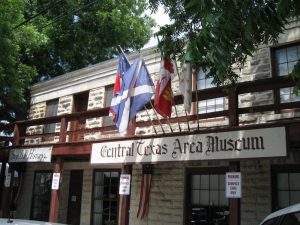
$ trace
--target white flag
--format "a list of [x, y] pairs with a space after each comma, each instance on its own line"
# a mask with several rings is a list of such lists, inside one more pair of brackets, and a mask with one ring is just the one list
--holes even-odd
[[190, 63], [187, 63], [183, 65], [181, 69], [181, 75], [179, 83], [179, 88], [184, 98], [184, 108], [186, 111], [186, 112], [190, 113], [191, 108], [192, 94], [192, 67]]

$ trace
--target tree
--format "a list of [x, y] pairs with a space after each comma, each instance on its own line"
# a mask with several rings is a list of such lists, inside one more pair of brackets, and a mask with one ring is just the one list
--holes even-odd
[[[241, 69], [247, 57], [252, 55], [259, 45], [263, 44], [276, 43], [278, 35], [284, 32], [284, 26], [290, 21], [294, 19], [298, 19], [300, 14], [300, 1], [296, 0], [178, 0], [174, 1], [170, 0], [150, 0], [150, 4], [153, 11], [157, 10], [159, 3], [163, 5], [165, 10], [169, 15], [173, 23], [170, 25], [163, 26], [157, 34], [161, 39], [159, 46], [166, 55], [177, 54], [181, 60], [191, 62], [197, 70], [201, 65], [210, 68], [208, 75], [212, 77], [215, 84], [234, 83], [239, 76], [233, 70], [232, 65], [236, 65]], [[293, 76], [299, 88], [300, 86], [299, 78], [300, 76], [299, 66], [294, 69]]]
[[130, 51], [138, 50], [147, 43], [152, 34], [151, 29], [154, 25], [154, 20], [143, 14], [147, 6], [146, 1], [121, 0], [57, 0], [53, 1], [43, 0], [20, 1], [14, 0], [5, 0], [0, 3], [0, 53], [0, 123], [7, 121], [11, 122], [17, 120], [24, 119], [27, 114], [29, 98], [28, 86], [38, 81], [47, 79], [93, 64], [112, 58], [117, 54], [116, 46], [121, 45], [125, 50]]

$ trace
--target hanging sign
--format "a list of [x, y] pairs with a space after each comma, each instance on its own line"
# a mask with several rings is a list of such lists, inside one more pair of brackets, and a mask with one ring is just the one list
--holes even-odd
[[130, 189], [131, 179], [131, 175], [129, 174], [122, 174], [120, 175], [120, 179], [119, 194], [122, 195], [130, 195]]
[[212, 133], [189, 135], [147, 139], [143, 139], [120, 141], [96, 143], [92, 144], [91, 163], [104, 164], [109, 164], [116, 163], [120, 164], [127, 163], [144, 163], [165, 162], [188, 161], [202, 160], [237, 159], [259, 158], [270, 157], [283, 157], [287, 155], [286, 150], [286, 134], [285, 127], [270, 128], [247, 130], [242, 130], [227, 132]]
[[241, 184], [242, 186], [241, 179], [241, 173], [239, 172], [228, 172], [230, 173], [226, 173], [226, 197], [229, 198], [241, 198]]
[[52, 188], [50, 189], [54, 190], [58, 190], [59, 189], [60, 177], [60, 173], [53, 173], [52, 184]]
[[11, 149], [9, 152], [9, 162], [51, 162], [52, 146], [47, 146], [47, 147], [27, 148], [21, 148]]

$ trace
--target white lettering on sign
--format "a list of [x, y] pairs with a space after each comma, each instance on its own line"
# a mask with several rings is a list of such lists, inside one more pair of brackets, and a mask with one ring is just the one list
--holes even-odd
[[239, 172], [233, 172], [229, 173], [226, 173], [226, 182], [225, 180], [226, 186], [226, 197], [229, 198], [241, 198], [241, 173]]
[[91, 163], [107, 164], [108, 163], [141, 163], [183, 161], [202, 160], [227, 159], [258, 158], [267, 157], [281, 157], [286, 156], [286, 136], [284, 127], [278, 127], [274, 128], [270, 128], [250, 130], [242, 130], [238, 131], [214, 133], [160, 138], [112, 142], [94, 143], [92, 147], [91, 159]]
[[51, 162], [52, 146], [48, 146], [50, 147], [29, 148], [21, 148], [11, 149], [9, 152], [9, 162]]

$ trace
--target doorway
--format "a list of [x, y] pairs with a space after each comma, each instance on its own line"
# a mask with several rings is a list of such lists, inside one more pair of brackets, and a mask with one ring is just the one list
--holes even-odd
[[82, 192], [83, 174], [83, 170], [72, 170], [70, 174], [69, 194], [68, 201], [68, 203], [67, 224], [78, 225], [80, 225], [81, 204], [82, 200]]

